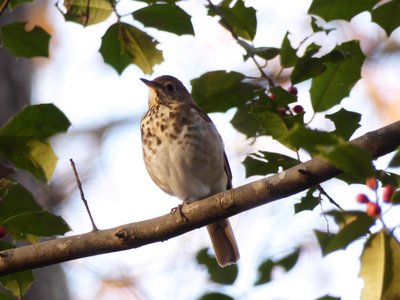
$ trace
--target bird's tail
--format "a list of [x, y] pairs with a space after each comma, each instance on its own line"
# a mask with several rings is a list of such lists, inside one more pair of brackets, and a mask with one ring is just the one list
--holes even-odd
[[228, 219], [223, 220], [207, 225], [207, 229], [210, 236], [215, 253], [216, 259], [220, 267], [224, 267], [231, 264], [236, 262], [240, 257], [238, 247], [234, 235], [232, 228]]

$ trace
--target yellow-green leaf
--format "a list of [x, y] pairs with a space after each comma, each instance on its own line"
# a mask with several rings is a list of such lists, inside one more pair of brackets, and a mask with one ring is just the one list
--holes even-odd
[[96, 24], [101, 22], [105, 20], [110, 16], [113, 11], [112, 2], [108, 0], [65, 0], [64, 5], [68, 11], [64, 14], [65, 20], [75, 22], [85, 26]]

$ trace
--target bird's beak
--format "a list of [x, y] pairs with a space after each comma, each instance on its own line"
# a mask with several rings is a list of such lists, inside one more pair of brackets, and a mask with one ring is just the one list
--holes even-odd
[[145, 78], [140, 78], [140, 80], [150, 88], [154, 89], [156, 90], [160, 88], [156, 83], [150, 80], [144, 79]]

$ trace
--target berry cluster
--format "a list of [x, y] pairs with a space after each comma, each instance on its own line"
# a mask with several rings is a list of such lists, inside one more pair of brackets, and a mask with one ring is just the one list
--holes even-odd
[[[280, 115], [283, 117], [288, 116], [286, 115], [300, 114], [304, 112], [304, 108], [300, 105], [298, 104], [290, 108], [286, 106], [281, 106], [277, 107], [277, 109]], [[298, 92], [297, 88], [294, 86], [290, 86], [287, 90], [287, 91], [295, 96], [297, 96]], [[267, 95], [270, 101], [274, 101], [276, 99], [276, 95], [272, 93], [270, 93]]]
[[4, 238], [7, 233], [7, 229], [3, 226], [0, 225], [0, 239]]
[[[356, 197], [356, 201], [359, 203], [366, 204], [367, 208], [366, 214], [372, 217], [379, 217], [381, 213], [381, 207], [378, 202], [378, 196], [377, 192], [378, 188], [378, 182], [375, 177], [367, 178], [365, 185], [370, 189], [376, 192], [376, 197], [375, 201], [371, 201], [367, 195], [363, 193], [358, 194]], [[390, 203], [393, 194], [395, 189], [392, 184], [388, 184], [383, 187], [382, 194], [382, 201], [385, 203]]]

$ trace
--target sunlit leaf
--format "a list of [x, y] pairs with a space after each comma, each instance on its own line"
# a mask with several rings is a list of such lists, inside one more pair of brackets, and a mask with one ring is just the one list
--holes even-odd
[[113, 12], [112, 1], [106, 0], [64, 0], [64, 5], [67, 11], [64, 15], [66, 21], [70, 21], [78, 23], [84, 26], [93, 25], [101, 22], [107, 19]]
[[0, 131], [0, 135], [19, 136], [24, 136], [44, 140], [58, 133], [65, 132], [71, 124], [64, 114], [55, 106], [52, 104], [40, 104], [38, 105], [32, 105], [27, 107], [8, 122]]
[[130, 64], [136, 64], [144, 73], [149, 74], [153, 72], [154, 65], [161, 63], [163, 59], [162, 53], [160, 50], [156, 49], [157, 43], [153, 38], [137, 28], [126, 23], [116, 23], [109, 28], [102, 39], [102, 43], [100, 48], [100, 52], [103, 57], [105, 62], [109, 64], [120, 74]]
[[386, 300], [399, 298], [400, 292], [400, 245], [392, 235], [383, 230], [370, 237], [365, 245], [361, 258], [361, 266], [360, 275], [364, 281], [364, 286], [361, 297], [364, 300], [370, 300], [381, 299]]
[[174, 4], [163, 3], [161, 4], [155, 4], [147, 6], [136, 11], [132, 13], [134, 19], [140, 22], [148, 27], [152, 27], [156, 28], [160, 30], [171, 32], [179, 35], [188, 34], [194, 35], [194, 33], [191, 21], [191, 16], [187, 14], [184, 10]]
[[379, 7], [372, 11], [372, 21], [376, 23], [382, 27], [386, 32], [388, 36], [397, 28], [400, 27], [400, 17], [399, 19], [400, 11], [400, 0], [393, 0], [384, 4], [379, 6]]
[[308, 12], [308, 13], [313, 15], [317, 15], [328, 21], [339, 19], [350, 20], [354, 16], [362, 12], [366, 11], [370, 11], [377, 2], [377, 0], [361, 0], [357, 1], [339, 0], [313, 0]]
[[203, 265], [207, 268], [209, 275], [211, 280], [216, 283], [229, 285], [233, 284], [237, 277], [238, 273], [238, 268], [236, 264], [229, 265], [223, 268], [219, 267], [215, 258], [215, 257], [208, 254], [208, 249], [204, 248], [198, 252], [196, 257], [198, 264]]
[[204, 74], [198, 78], [191, 80], [192, 88], [192, 95], [198, 105], [202, 107], [207, 112], [224, 112], [230, 108], [244, 106], [246, 102], [252, 99], [255, 95], [255, 90], [260, 89], [259, 87], [249, 83], [242, 82], [245, 77], [243, 74], [237, 72], [213, 71]]
[[364, 55], [361, 51], [358, 42], [352, 41], [336, 47], [334, 51], [340, 51], [345, 58], [339, 62], [329, 62], [325, 63], [326, 69], [321, 75], [313, 78], [310, 91], [312, 104], [314, 111], [319, 112], [327, 110], [340, 102], [344, 97], [348, 96], [352, 88], [360, 78], [361, 74], [361, 67], [365, 59]]
[[30, 31], [26, 31], [26, 24], [22, 23], [12, 23], [7, 25], [2, 26], [0, 29], [1, 38], [3, 46], [9, 49], [16, 56], [29, 58], [34, 57], [48, 57], [48, 54], [50, 35], [40, 27], [35, 27]]

